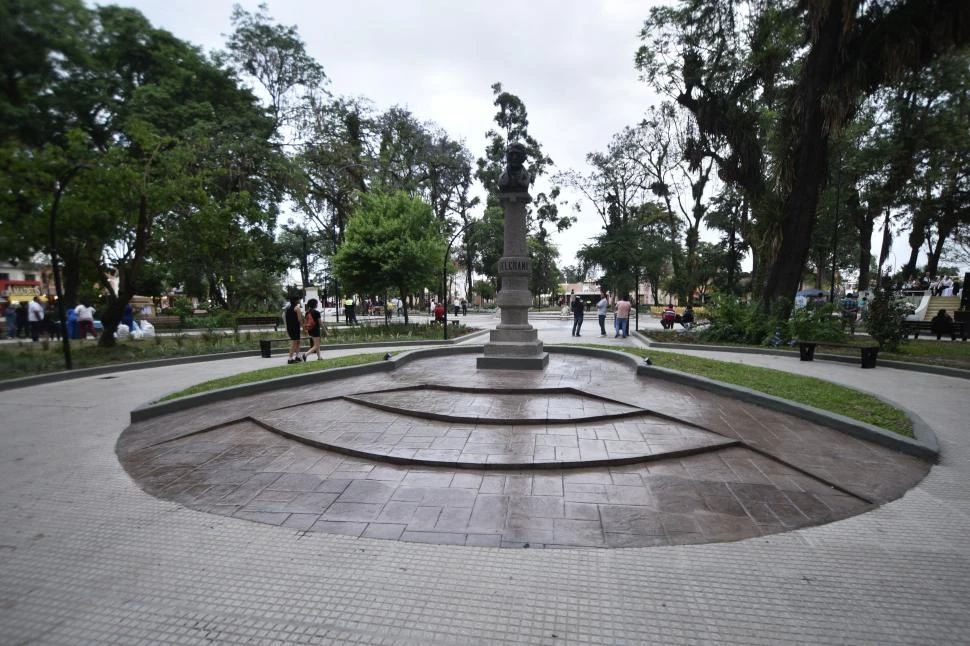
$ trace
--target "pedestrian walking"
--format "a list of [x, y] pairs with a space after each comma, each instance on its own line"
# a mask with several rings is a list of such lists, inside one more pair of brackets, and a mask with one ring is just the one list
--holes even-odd
[[606, 294], [602, 293], [600, 299], [597, 303], [597, 311], [598, 321], [601, 333], [600, 337], [606, 337], [607, 335], [605, 327], [605, 322], [609, 305], [609, 300]]
[[579, 337], [584, 317], [585, 308], [582, 300], [578, 295], [574, 297], [571, 306], [571, 310], [573, 314], [572, 336]]
[[302, 355], [302, 360], [305, 361], [308, 354], [316, 354], [318, 360], [322, 360], [321, 349], [321, 334], [322, 330], [321, 315], [317, 309], [318, 299], [310, 299], [307, 303], [307, 310], [304, 316], [304, 328], [307, 332], [311, 343], [309, 350]]
[[284, 312], [284, 318], [288, 335], [291, 341], [290, 343], [287, 364], [293, 364], [305, 361], [305, 353], [300, 357], [300, 343], [302, 332], [302, 323], [303, 319], [299, 296], [291, 296], [289, 303]]
[[629, 331], [629, 317], [632, 307], [628, 295], [624, 295], [616, 304], [616, 331], [615, 338], [627, 338]]
[[39, 296], [34, 296], [28, 307], [28, 321], [30, 333], [32, 341], [37, 342], [44, 325], [44, 319], [45, 315], [44, 308], [41, 304]]

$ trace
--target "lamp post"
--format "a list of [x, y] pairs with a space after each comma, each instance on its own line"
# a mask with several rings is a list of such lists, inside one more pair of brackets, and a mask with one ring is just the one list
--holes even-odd
[[455, 233], [448, 242], [444, 256], [442, 270], [442, 294], [441, 298], [444, 299], [444, 312], [443, 325], [444, 329], [443, 336], [443, 340], [448, 340], [448, 313], [449, 305], [447, 295], [447, 267], [451, 248], [454, 242], [473, 222], [469, 221], [460, 228]]
[[839, 145], [839, 165], [837, 171], [837, 188], [834, 218], [833, 234], [832, 251], [833, 255], [831, 273], [829, 303], [834, 303], [837, 261], [838, 239], [839, 217], [841, 197], [842, 150], [840, 140]]
[[55, 189], [53, 202], [51, 206], [49, 225], [49, 238], [51, 262], [54, 275], [57, 307], [62, 344], [66, 370], [72, 370], [72, 361], [68, 331], [62, 291], [62, 287], [56, 243], [56, 219], [62, 195], [68, 183], [81, 168], [76, 166], [68, 172], [63, 180], [58, 183]]

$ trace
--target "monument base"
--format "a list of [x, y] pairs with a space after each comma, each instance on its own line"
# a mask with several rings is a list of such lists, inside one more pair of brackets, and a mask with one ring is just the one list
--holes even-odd
[[477, 369], [483, 369], [529, 370], [543, 370], [547, 367], [549, 359], [549, 354], [544, 352], [540, 355], [527, 357], [505, 356], [486, 356], [477, 358]]

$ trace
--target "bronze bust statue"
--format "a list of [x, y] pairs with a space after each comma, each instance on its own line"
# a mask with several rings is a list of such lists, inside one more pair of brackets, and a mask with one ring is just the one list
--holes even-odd
[[524, 164], [527, 154], [525, 146], [519, 142], [513, 142], [507, 146], [506, 158], [507, 164], [499, 179], [499, 191], [504, 192], [517, 192], [526, 191], [535, 179]]

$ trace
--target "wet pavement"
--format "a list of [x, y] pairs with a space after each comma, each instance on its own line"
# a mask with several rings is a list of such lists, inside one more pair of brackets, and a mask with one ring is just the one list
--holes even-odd
[[795, 417], [637, 374], [629, 364], [600, 358], [553, 354], [545, 371], [482, 371], [475, 368], [475, 355], [464, 354], [409, 362], [388, 373], [330, 381], [230, 400], [133, 424], [120, 438], [117, 451], [126, 470], [147, 493], [202, 511], [307, 531], [430, 543], [506, 547], [635, 547], [729, 541], [776, 533], [856, 515], [903, 494], [928, 472], [930, 464]]
[[[741, 503], [725, 467], [741, 468], [790, 499], [796, 488], [747, 454], [771, 454], [772, 470], [805, 456], [812, 483], [833, 482], [873, 502], [864, 513], [742, 540], [633, 548], [512, 549], [474, 546], [467, 540], [460, 546], [409, 540], [347, 536], [327, 527], [312, 531], [206, 511], [146, 493], [122, 466], [114, 450], [134, 408], [187, 385], [285, 361], [245, 358], [89, 377], [6, 392], [0, 400], [0, 644], [320, 644], [477, 644], [481, 643], [582, 644], [951, 644], [964, 643], [970, 631], [970, 404], [968, 381], [949, 377], [818, 361], [807, 364], [788, 357], [709, 353], [713, 358], [807, 374], [874, 393], [920, 414], [940, 440], [941, 460], [899, 498], [882, 486], [893, 479], [836, 472], [841, 453], [803, 454], [800, 429], [754, 415], [766, 432], [744, 415], [717, 419], [712, 409], [683, 423], [743, 444], [661, 463], [562, 469], [573, 476], [590, 471], [598, 482], [562, 481], [563, 494], [607, 497], [563, 503], [563, 513], [509, 506], [505, 519], [544, 518], [552, 520], [552, 540], [590, 536], [572, 510], [580, 505], [606, 505], [631, 472], [640, 472], [639, 512], [669, 503], [667, 520], [698, 518], [691, 479], [720, 482]], [[400, 468], [415, 473], [409, 489], [475, 491], [476, 499], [486, 495], [541, 499], [558, 497], [556, 469], [481, 469], [455, 467], [447, 487], [422, 475], [445, 467], [380, 464], [338, 492], [316, 491], [338, 471], [327, 465], [382, 462], [342, 453], [322, 459], [319, 446], [295, 446], [256, 422], [232, 421], [306, 404], [307, 418], [321, 398], [390, 391], [407, 384], [357, 384], [343, 391], [272, 399], [266, 406], [180, 420], [205, 430], [223, 421], [233, 425], [201, 434], [251, 436], [263, 457], [239, 454], [256, 474], [280, 473], [242, 506], [273, 497], [346, 495], [346, 505], [368, 488], [401, 490], [404, 481], [379, 479]], [[620, 391], [640, 383], [599, 383], [589, 374], [576, 389], [623, 405], [600, 414], [623, 413], [624, 405], [661, 414], [682, 411], [691, 400], [672, 391], [630, 398]], [[606, 512], [599, 522], [611, 535], [660, 536], [695, 533], [662, 523], [648, 534], [650, 516]], [[126, 434], [130, 451], [166, 450], [160, 441], [189, 442], [177, 428], [159, 427], [147, 435]], [[568, 320], [536, 322], [546, 344], [570, 343]], [[413, 426], [441, 424], [430, 415], [462, 416], [433, 397], [423, 417], [408, 413]], [[373, 450], [373, 437], [340, 438], [341, 450]], [[581, 341], [625, 346], [636, 342], [584, 336]], [[651, 457], [655, 438], [645, 433], [637, 450]], [[311, 425], [298, 416], [286, 430], [304, 432]], [[442, 368], [441, 385], [466, 387]], [[496, 439], [518, 425], [489, 425]], [[858, 446], [849, 458], [866, 464], [866, 449]], [[416, 513], [403, 526], [431, 520]], [[530, 384], [533, 389], [563, 388], [563, 384]], [[502, 478], [503, 493], [487, 493]], [[475, 407], [479, 393], [462, 395]], [[445, 500], [440, 508], [468, 509]], [[235, 454], [221, 454], [227, 468]], [[786, 516], [784, 504], [770, 512]], [[549, 392], [548, 402], [567, 395]]]

